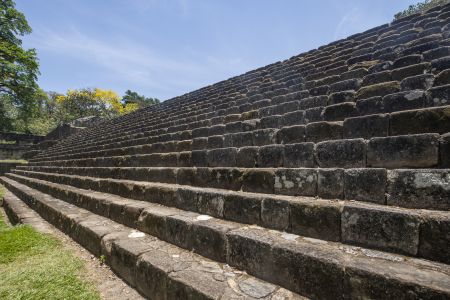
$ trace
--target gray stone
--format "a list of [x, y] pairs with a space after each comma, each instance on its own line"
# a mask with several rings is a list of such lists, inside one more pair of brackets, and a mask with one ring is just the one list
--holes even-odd
[[336, 104], [325, 107], [322, 112], [323, 116], [324, 121], [342, 121], [346, 118], [352, 117], [356, 115], [357, 115], [356, 104], [353, 102], [345, 102], [337, 104]]
[[410, 208], [418, 208], [444, 210], [450, 210], [450, 173], [449, 169], [437, 170], [428, 169], [430, 170], [393, 170], [388, 172], [387, 203], [389, 205], [400, 206]]
[[238, 152], [236, 158], [236, 166], [241, 167], [251, 168], [255, 166], [257, 162], [258, 154], [259, 147], [243, 147], [238, 149]]
[[364, 139], [353, 139], [349, 140], [340, 140], [321, 142], [316, 144], [315, 155], [318, 165], [322, 168], [326, 168], [341, 167], [346, 168], [365, 167], [366, 161], [366, 145]]
[[262, 226], [269, 228], [286, 231], [291, 223], [289, 218], [290, 214], [290, 209], [289, 202], [285, 200], [274, 198], [267, 197], [262, 200], [261, 214]]
[[342, 139], [343, 131], [343, 122], [313, 122], [315, 123], [310, 123], [306, 125], [306, 140], [309, 142], [319, 142], [323, 141], [332, 140]]
[[357, 103], [356, 107], [358, 111], [361, 116], [374, 114], [383, 113], [384, 111], [384, 105], [381, 96], [375, 96], [377, 97], [373, 97], [361, 100], [358, 100]]
[[327, 199], [331, 199], [335, 198], [342, 199], [344, 196], [344, 173], [343, 169], [328, 169], [318, 168], [318, 182], [317, 193], [319, 197]]
[[305, 167], [309, 168], [317, 166], [316, 165], [314, 154], [314, 143], [300, 143], [298, 144], [291, 144], [285, 145], [284, 149], [284, 153], [283, 166], [290, 168]]
[[213, 167], [228, 167], [235, 166], [236, 164], [236, 159], [237, 149], [235, 148], [223, 148], [221, 149], [217, 149], [209, 150], [207, 156], [208, 162], [208, 166]]
[[348, 118], [344, 120], [343, 127], [343, 137], [347, 139], [352, 138], [363, 138], [368, 139], [372, 137], [381, 137], [388, 136], [389, 130], [389, 116], [384, 114], [378, 114], [376, 115], [369, 115], [360, 117]]
[[450, 261], [450, 244], [450, 217], [448, 212], [435, 212], [426, 217], [421, 225], [420, 230], [419, 256], [430, 260], [442, 262], [448, 264]]
[[259, 130], [253, 131], [253, 144], [254, 146], [258, 146], [274, 144], [276, 143], [276, 134], [277, 130], [275, 129], [261, 129], [263, 130]]
[[258, 155], [258, 166], [261, 167], [279, 167], [283, 166], [284, 149], [284, 145], [270, 145], [266, 146], [263, 146], [259, 148]]
[[314, 196], [317, 194], [317, 169], [278, 169], [275, 171], [275, 175], [274, 190], [275, 194], [291, 195]]
[[439, 166], [443, 168], [450, 168], [450, 155], [447, 154], [450, 153], [450, 133], [448, 133], [441, 136], [440, 146], [439, 150], [440, 154], [440, 161]]
[[388, 95], [383, 98], [383, 106], [385, 112], [392, 112], [411, 109], [415, 109], [424, 107], [426, 100], [426, 95], [424, 91], [418, 90], [413, 90], [411, 91], [401, 92], [393, 94]]
[[287, 144], [300, 143], [305, 141], [305, 126], [303, 125], [296, 125], [294, 126], [284, 127], [280, 129], [277, 133], [277, 143], [283, 144]]
[[342, 238], [343, 242], [390, 251], [413, 255], [417, 254], [419, 242], [419, 233], [420, 219], [419, 215], [404, 210], [381, 206], [375, 207], [367, 205], [353, 203], [344, 205], [344, 209], [342, 213]]
[[385, 197], [387, 177], [387, 173], [385, 169], [345, 169], [344, 184], [344, 188], [345, 198], [351, 200], [357, 200], [382, 204], [386, 203]]
[[439, 138], [439, 134], [417, 134], [419, 135], [400, 136], [380, 138], [373, 138], [369, 141], [367, 149], [367, 165], [371, 167], [402, 168], [415, 167], [431, 167], [437, 165], [438, 161]]
[[302, 110], [298, 110], [300, 111], [295, 111], [286, 113], [282, 115], [282, 122], [283, 126], [289, 126], [296, 125], [300, 125], [305, 123], [305, 112]]
[[248, 192], [273, 194], [274, 190], [274, 171], [270, 169], [264, 170], [266, 169], [249, 169], [244, 172], [243, 177], [242, 186], [242, 190]]
[[450, 132], [450, 105], [445, 107], [440, 107], [398, 112], [390, 114], [390, 135], [396, 135], [416, 134], [425, 133], [445, 133]]

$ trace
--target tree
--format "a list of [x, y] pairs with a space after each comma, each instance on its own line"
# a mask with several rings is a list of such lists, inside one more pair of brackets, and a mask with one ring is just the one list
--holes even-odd
[[136, 92], [129, 90], [127, 90], [122, 98], [122, 101], [126, 104], [133, 103], [137, 104], [140, 108], [152, 105], [159, 104], [160, 100], [156, 98], [148, 98], [142, 95], [140, 95]]
[[410, 5], [407, 9], [401, 12], [397, 13], [394, 17], [395, 19], [399, 19], [410, 15], [418, 13], [422, 13], [434, 7], [446, 4], [450, 2], [449, 0], [425, 0], [414, 5]]
[[82, 117], [91, 116], [99, 116], [107, 118], [111, 118], [123, 114], [130, 112], [138, 108], [138, 105], [134, 103], [122, 103], [118, 94], [111, 90], [105, 90], [96, 88], [94, 89], [90, 89], [68, 90], [67, 95], [58, 95], [55, 97], [58, 110], [59, 108], [60, 122], [68, 122]]
[[[26, 122], [32, 115], [35, 108], [35, 97], [39, 92], [39, 88], [36, 82], [39, 71], [39, 66], [35, 49], [30, 49], [26, 50], [22, 48], [22, 42], [20, 37], [30, 33], [32, 31], [23, 14], [15, 9], [15, 3], [11, 0], [2, 0], [0, 3], [0, 101], [7, 105], [0, 105], [0, 117], [9, 114], [5, 106], [13, 105], [17, 109], [18, 115], [17, 117], [22, 119]], [[5, 118], [0, 124], [0, 130], [11, 130], [11, 119]]]

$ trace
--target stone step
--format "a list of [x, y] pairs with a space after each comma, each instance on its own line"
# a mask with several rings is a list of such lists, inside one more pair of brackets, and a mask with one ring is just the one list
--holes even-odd
[[318, 197], [326, 199], [339, 199], [354, 200], [379, 204], [409, 208], [440, 210], [450, 210], [448, 183], [450, 169], [401, 169], [389, 170], [378, 168], [333, 169], [291, 168], [287, 169], [279, 168], [252, 169], [248, 168], [112, 168], [45, 167], [18, 166], [14, 173], [25, 176], [39, 178], [57, 182], [68, 175], [96, 178], [126, 180], [145, 182], [164, 183], [258, 193], [294, 196], [301, 196]]
[[[225, 248], [221, 239], [228, 231], [241, 227], [245, 224], [256, 224], [266, 228], [279, 229], [304, 236], [345, 243], [430, 259], [450, 263], [450, 258], [443, 252], [450, 241], [445, 234], [450, 224], [450, 212], [419, 211], [384, 207], [377, 205], [368, 205], [351, 202], [338, 202], [310, 199], [304, 199], [281, 197], [256, 197], [250, 194], [235, 193], [223, 195], [223, 191], [198, 190], [187, 187], [166, 186], [165, 194], [153, 188], [150, 197], [148, 192], [135, 193], [129, 192], [126, 199], [108, 194], [104, 194], [105, 190], [95, 193], [91, 190], [81, 189], [70, 186], [12, 174], [7, 174], [10, 178], [58, 198], [84, 207], [95, 213], [111, 217], [116, 221], [121, 222], [128, 226], [137, 226], [142, 230], [179, 246], [190, 247], [201, 254], [220, 261]], [[165, 237], [157, 234], [163, 234], [160, 227], [150, 228], [139, 227], [142, 218], [155, 222], [162, 218], [182, 232], [183, 237], [172, 239], [176, 234], [175, 229], [167, 231]], [[203, 249], [201, 243], [195, 240], [206, 230], [208, 236], [215, 236], [214, 249]], [[213, 219], [209, 220], [205, 230], [201, 224], [191, 225], [202, 217], [199, 212], [232, 222]], [[435, 233], [431, 238], [425, 235], [432, 227]], [[171, 187], [175, 195], [171, 200], [167, 192]], [[128, 186], [129, 189], [140, 190], [135, 186]], [[161, 204], [168, 208], [157, 205], [152, 205], [147, 202]], [[130, 199], [137, 199], [146, 201], [134, 201]], [[430, 250], [429, 245], [435, 247]]]
[[[406, 293], [422, 299], [443, 298], [450, 297], [450, 269], [447, 265], [356, 247], [312, 239], [254, 227], [244, 227], [226, 232], [227, 248], [226, 260], [229, 265], [256, 275], [262, 279], [312, 298], [330, 299], [363, 298], [388, 298], [399, 297]], [[144, 294], [149, 295], [148, 291], [169, 293], [168, 298], [183, 298], [189, 290], [194, 296], [213, 297], [222, 296], [226, 292], [234, 293], [224, 298], [235, 296], [235, 291], [229, 287], [229, 281], [218, 281], [216, 272], [226, 277], [226, 267], [142, 233], [54, 198], [9, 179], [2, 177], [1, 181], [13, 192], [28, 203], [42, 215], [96, 255], [104, 254], [114, 270]], [[255, 293], [260, 290], [279, 292], [276, 286], [253, 279], [252, 283], [260, 288], [249, 289]], [[167, 273], [181, 260], [197, 263], [188, 264], [180, 271]], [[235, 274], [234, 279], [238, 273], [234, 268], [228, 272]], [[159, 271], [155, 277], [155, 269]], [[200, 267], [207, 265], [206, 269]]]
[[[28, 163], [34, 166], [41, 166], [50, 165], [71, 167], [69, 166], [130, 167], [134, 166], [161, 167], [254, 167], [260, 168], [269, 167], [310, 167], [333, 168], [361, 168], [368, 167], [391, 168], [426, 168], [439, 167], [440, 151], [444, 142], [439, 134], [425, 134], [394, 136], [381, 138], [361, 139], [349, 139], [333, 140], [315, 143], [308, 142], [293, 144], [274, 144], [274, 132], [262, 130], [253, 136], [254, 143], [260, 146], [233, 147], [177, 152], [162, 152], [147, 154], [135, 154], [127, 155], [125, 149], [122, 156], [116, 156], [63, 160], [37, 161]], [[140, 147], [148, 150], [148, 145]]]
[[[429, 108], [408, 111], [401, 111], [391, 114], [381, 114], [358, 117], [344, 118], [345, 123], [331, 122], [308, 123], [305, 128], [297, 133], [298, 138], [302, 138], [303, 142], [315, 142], [333, 139], [364, 137], [362, 138], [381, 137], [391, 135], [429, 133], [445, 133], [450, 131], [449, 124], [450, 122], [448, 114], [449, 106]], [[292, 113], [287, 113], [281, 116], [275, 121], [270, 118], [265, 117], [260, 120], [237, 122], [239, 128], [237, 132], [232, 132], [224, 127], [221, 131], [213, 131], [209, 129], [206, 134], [201, 136], [207, 138], [212, 135], [223, 134], [224, 143], [227, 139], [231, 141], [228, 144], [234, 139], [239, 139], [242, 132], [248, 132], [244, 135], [250, 135], [251, 129], [262, 129], [269, 128], [282, 129], [277, 132], [288, 131], [292, 131], [296, 128], [302, 129], [302, 126], [291, 126], [304, 124], [304, 111], [298, 111], [303, 116], [298, 116]], [[159, 135], [152, 135], [131, 140], [131, 136], [127, 143], [127, 141], [108, 143], [94, 146], [85, 142], [73, 150], [66, 151], [64, 155], [60, 155], [55, 157], [75, 158], [81, 153], [89, 153], [90, 150], [92, 154], [108, 149], [111, 151], [122, 149], [123, 147], [174, 141], [188, 140], [194, 137], [189, 131], [185, 131]], [[42, 160], [43, 157], [36, 157], [35, 161]], [[414, 126], [403, 126], [410, 123]], [[47, 157], [54, 157], [56, 155], [47, 155]]]
[[117, 223], [109, 219], [95, 214], [47, 195], [8, 179], [0, 178], [3, 183], [14, 193], [50, 223], [68, 235], [81, 245], [97, 256], [104, 255], [107, 263], [120, 276], [144, 295], [151, 298], [166, 299], [217, 299], [221, 298], [270, 299], [307, 299], [283, 288], [248, 275], [230, 266], [218, 263], [141, 232]]

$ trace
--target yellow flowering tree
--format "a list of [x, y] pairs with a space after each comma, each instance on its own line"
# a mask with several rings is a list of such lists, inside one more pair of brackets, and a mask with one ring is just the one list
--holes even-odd
[[60, 110], [61, 121], [66, 122], [79, 118], [89, 116], [100, 116], [108, 118], [114, 117], [123, 114], [128, 113], [139, 108], [136, 104], [128, 103], [130, 104], [123, 104], [119, 95], [115, 92], [111, 90], [105, 90], [97, 88], [93, 89], [88, 89], [68, 90], [66, 95], [59, 95], [55, 97]]

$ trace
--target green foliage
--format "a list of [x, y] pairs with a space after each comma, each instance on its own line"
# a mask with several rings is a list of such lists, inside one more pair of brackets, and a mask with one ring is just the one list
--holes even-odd
[[0, 102], [4, 103], [0, 107], [0, 130], [10, 130], [13, 126], [11, 123], [13, 119], [10, 112], [12, 106], [16, 109], [15, 113], [25, 121], [32, 116], [35, 102], [35, 97], [39, 90], [36, 80], [39, 73], [39, 66], [35, 49], [23, 49], [20, 37], [31, 32], [31, 28], [28, 24], [23, 14], [15, 9], [15, 3], [11, 0], [2, 0], [0, 3]]
[[139, 107], [140, 108], [152, 105], [159, 104], [160, 100], [156, 98], [148, 98], [142, 95], [140, 95], [136, 92], [129, 90], [127, 90], [122, 98], [122, 101], [126, 104], [130, 103], [134, 103], [138, 105]]
[[414, 14], [418, 13], [422, 13], [434, 7], [446, 4], [450, 2], [449, 0], [426, 0], [413, 5], [411, 5], [405, 10], [396, 14], [394, 17], [396, 20]]
[[22, 225], [13, 227], [6, 226], [0, 215], [0, 262], [0, 299], [100, 299], [99, 294], [91, 283], [81, 279], [84, 266], [82, 261], [66, 250], [60, 241], [50, 236], [36, 232], [32, 227]]

